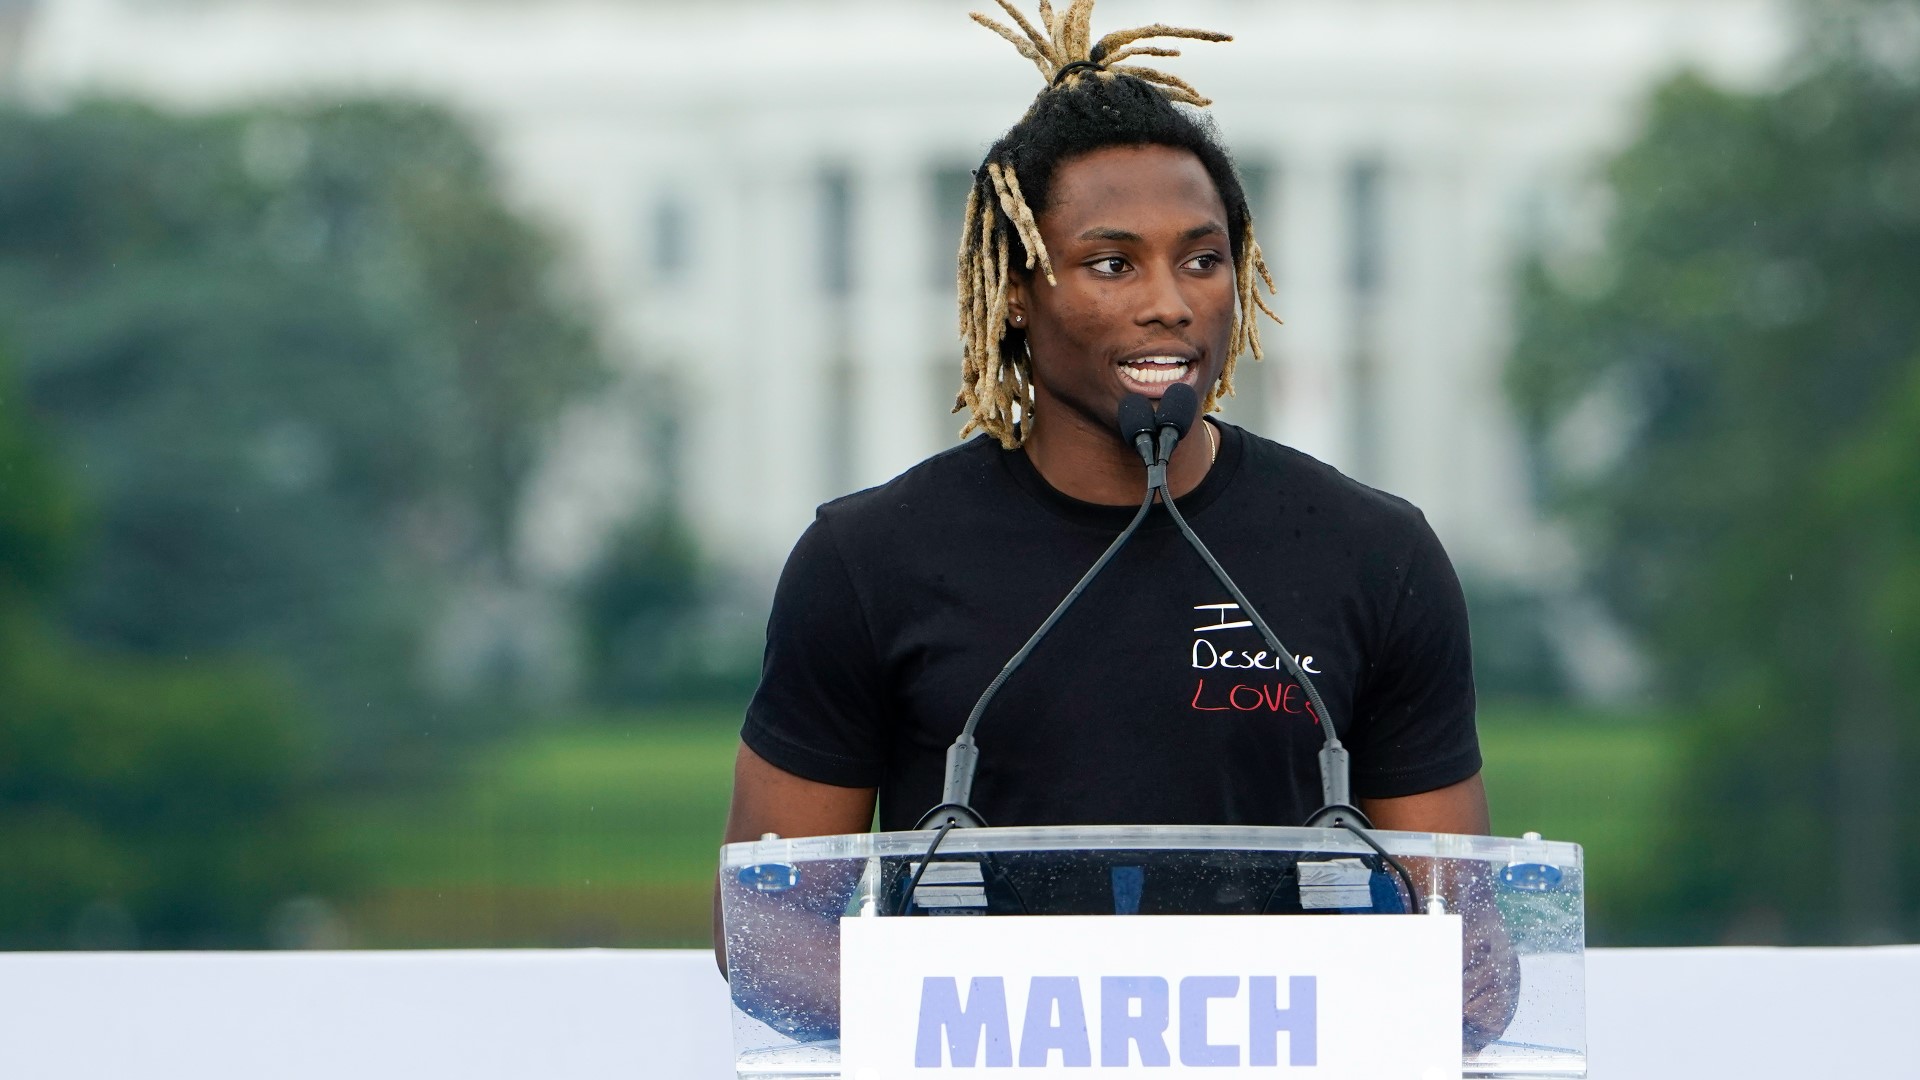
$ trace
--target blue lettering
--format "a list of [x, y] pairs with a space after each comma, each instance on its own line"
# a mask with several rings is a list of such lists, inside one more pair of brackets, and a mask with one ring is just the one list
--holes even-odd
[[1236, 976], [1189, 976], [1180, 981], [1180, 1056], [1182, 1064], [1191, 1067], [1237, 1067], [1240, 1062], [1240, 1051], [1237, 1045], [1212, 1044], [1208, 1042], [1208, 1000], [1237, 997], [1240, 979]]
[[[1004, 978], [972, 977], [964, 1005], [954, 977], [923, 978], [915, 1055], [916, 1068], [1012, 1067], [1015, 1062]], [[1100, 979], [1101, 1067], [1113, 1069], [1169, 1067], [1172, 1063], [1167, 1041], [1171, 1015], [1168, 979], [1154, 976], [1105, 976]], [[1279, 1066], [1279, 1036], [1288, 1036], [1287, 1066], [1317, 1067], [1317, 979], [1312, 976], [1289, 976], [1287, 1005], [1279, 1003], [1278, 976], [1248, 977], [1247, 1066], [1266, 1069]], [[1019, 1042], [1018, 1065], [1022, 1068], [1050, 1068], [1057, 1050], [1059, 1067], [1089, 1068], [1093, 1065], [1090, 1036], [1080, 978], [1070, 976], [1038, 976], [1031, 979]], [[1184, 977], [1179, 984], [1179, 1060], [1186, 1067], [1240, 1067], [1240, 1045], [1209, 1042], [1209, 1005], [1212, 1000], [1237, 998], [1241, 987], [1238, 975]]]
[[1019, 1063], [1021, 1067], [1047, 1067], [1051, 1051], [1060, 1050], [1063, 1067], [1092, 1067], [1091, 1048], [1079, 979], [1071, 976], [1037, 976], [1032, 979], [1021, 1036]]
[[1317, 1062], [1317, 979], [1312, 976], [1289, 976], [1289, 1003], [1287, 1008], [1279, 1008], [1277, 1002], [1277, 979], [1273, 976], [1254, 976], [1249, 979], [1249, 1064], [1256, 1067], [1277, 1065], [1277, 1038], [1282, 1031], [1289, 1035], [1289, 1066], [1315, 1066]]
[[[1164, 978], [1145, 976], [1107, 977], [1101, 979], [1101, 1024], [1102, 1038], [1101, 1065], [1106, 1068], [1125, 1068], [1132, 1064], [1129, 1042], [1138, 1046], [1141, 1066], [1166, 1068], [1171, 1062], [1164, 1035], [1169, 1023], [1169, 986]], [[1140, 1002], [1139, 1014], [1133, 1013], [1132, 1002]]]
[[973, 1067], [984, 1041], [986, 1067], [1011, 1067], [1012, 1047], [1004, 981], [1001, 977], [971, 978], [966, 1007], [961, 1006], [955, 977], [925, 977], [923, 981], [915, 1055], [916, 1068], [938, 1068], [942, 1066], [942, 1043], [953, 1067]]

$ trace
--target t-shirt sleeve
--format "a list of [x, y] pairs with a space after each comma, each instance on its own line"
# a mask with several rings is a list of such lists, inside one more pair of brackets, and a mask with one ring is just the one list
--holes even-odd
[[1359, 797], [1390, 798], [1424, 793], [1470, 778], [1481, 769], [1467, 610], [1459, 580], [1442, 546], [1422, 516], [1418, 536], [1407, 559], [1378, 654], [1372, 662], [1356, 711], [1357, 723], [1349, 739], [1354, 793]]
[[845, 787], [876, 787], [880, 780], [886, 751], [881, 737], [885, 695], [873, 637], [852, 579], [825, 520], [817, 517], [793, 548], [777, 585], [768, 625], [761, 680], [748, 707], [742, 732], [743, 743], [772, 765], [805, 779]]

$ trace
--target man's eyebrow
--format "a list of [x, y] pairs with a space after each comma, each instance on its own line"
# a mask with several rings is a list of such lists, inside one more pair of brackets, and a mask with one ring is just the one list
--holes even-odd
[[[1079, 234], [1077, 239], [1085, 241], [1100, 240], [1119, 242], [1141, 242], [1143, 238], [1137, 234], [1126, 230], [1109, 227], [1096, 227]], [[1226, 229], [1217, 222], [1209, 222], [1190, 229], [1181, 234], [1180, 241], [1186, 243], [1212, 235], [1225, 235]]]

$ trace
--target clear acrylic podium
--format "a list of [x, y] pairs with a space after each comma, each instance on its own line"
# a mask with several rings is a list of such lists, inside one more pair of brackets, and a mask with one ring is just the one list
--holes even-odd
[[[932, 832], [860, 834], [734, 844], [722, 849], [721, 896], [732, 997], [737, 1076], [744, 1078], [839, 1078], [839, 918], [856, 917], [1157, 914], [1316, 917], [1403, 914], [1409, 906], [1397, 873], [1355, 835], [1339, 830], [1213, 826], [1080, 826], [952, 830], [944, 839], [909, 897], [907, 891], [932, 839]], [[1404, 863], [1423, 897], [1437, 897], [1464, 924], [1463, 1074], [1468, 1077], [1585, 1077], [1584, 910], [1580, 847], [1564, 842], [1376, 831], [1375, 840]]]

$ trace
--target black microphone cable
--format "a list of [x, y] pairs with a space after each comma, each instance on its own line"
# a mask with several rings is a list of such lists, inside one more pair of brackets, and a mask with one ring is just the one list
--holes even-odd
[[1372, 849], [1393, 868], [1408, 893], [1409, 914], [1419, 914], [1424, 910], [1425, 902], [1421, 894], [1415, 886], [1410, 873], [1403, 863], [1375, 839], [1368, 830], [1341, 816], [1334, 821], [1335, 825], [1352, 833]]
[[914, 871], [901, 896], [896, 914], [904, 914], [915, 902], [915, 894], [920, 883], [935, 854], [948, 833], [959, 824], [958, 817], [949, 815], [939, 828], [918, 866]]
[[[970, 796], [980, 753], [973, 737], [984, 713], [1005, 682], [1127, 542], [1131, 539], [1151, 510], [1161, 472], [1150, 468], [1148, 485], [1134, 517], [1013, 656], [1008, 661], [977, 700], [954, 743], [948, 749], [941, 802], [922, 816], [915, 830], [931, 828], [944, 816], [960, 827], [981, 827], [985, 822], [970, 806]], [[1151, 405], [1139, 394], [1129, 394], [1120, 404], [1117, 427], [1122, 439], [1137, 448], [1151, 445], [1157, 422]]]
[[1151, 510], [1155, 493], [1150, 487], [1131, 521], [1079, 580], [1020, 649], [1003, 667], [973, 707], [960, 734], [948, 751], [946, 780], [941, 803], [924, 815], [916, 829], [930, 828], [944, 815], [959, 818], [959, 825], [978, 827], [985, 823], [970, 807], [970, 795], [979, 753], [974, 734], [987, 707], [1010, 676], [1027, 658], [1037, 645], [1134, 534]]
[[1319, 755], [1324, 805], [1307, 820], [1306, 827], [1342, 827], [1356, 835], [1391, 864], [1409, 893], [1412, 914], [1419, 912], [1425, 905], [1405, 866], [1368, 834], [1372, 822], [1350, 802], [1349, 754], [1339, 740], [1331, 716], [1311, 679], [1181, 514], [1164, 471], [1174, 447], [1197, 417], [1198, 397], [1183, 382], [1170, 386], [1161, 399], [1158, 468], [1152, 472], [1162, 502], [1183, 535], [1288, 670], [1307, 693], [1326, 740]]
[[[994, 678], [973, 707], [960, 734], [948, 750], [941, 802], [927, 812], [915, 826], [915, 831], [934, 828], [938, 830], [900, 899], [898, 910], [902, 914], [913, 904], [915, 891], [947, 833], [956, 827], [983, 827], [985, 822], [969, 803], [979, 756], [974, 734], [988, 706], [1011, 675], [1134, 534], [1150, 512], [1164, 468], [1155, 469], [1149, 461], [1149, 482], [1134, 517]], [[1128, 394], [1118, 410], [1118, 433], [1145, 456], [1150, 456], [1157, 422], [1152, 406], [1139, 394]]]

